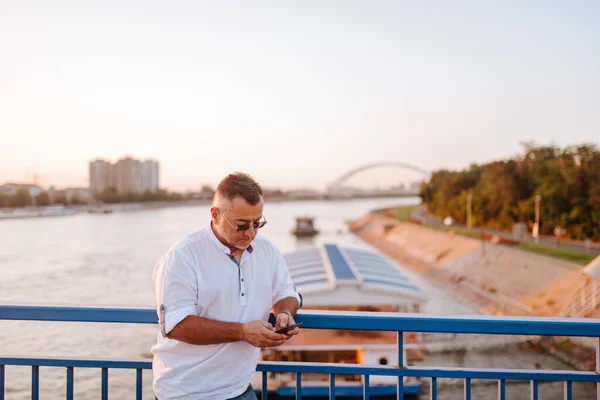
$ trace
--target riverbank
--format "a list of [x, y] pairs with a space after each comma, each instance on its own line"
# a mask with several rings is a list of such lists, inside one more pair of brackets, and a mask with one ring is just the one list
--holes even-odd
[[[80, 204], [65, 206], [61, 205], [41, 206], [33, 206], [14, 208], [0, 208], [0, 219], [15, 219], [39, 217], [54, 216], [62, 216], [73, 215], [77, 213], [104, 214], [110, 214], [116, 212], [128, 212], [168, 208], [202, 206], [212, 204], [212, 199], [194, 199], [192, 200], [170, 201], [159, 201], [122, 203], [100, 203]], [[354, 201], [364, 201], [382, 199], [404, 198], [410, 199], [410, 195], [402, 196], [393, 196], [370, 197], [366, 196], [362, 197], [354, 197], [329, 199], [325, 199], [321, 197], [307, 198], [293, 198], [284, 196], [278, 197], [265, 197], [265, 204], [282, 203], [324, 202], [333, 202], [350, 203]]]
[[[470, 303], [479, 313], [496, 315], [555, 316], [566, 306], [576, 293], [584, 279], [581, 265], [496, 244], [434, 229], [374, 213], [369, 213], [349, 223], [349, 230], [366, 242], [410, 268], [425, 278], [440, 284], [452, 293]], [[559, 338], [555, 341], [536, 341], [537, 345], [547, 348], [558, 357], [579, 369], [586, 369], [592, 361], [585, 349], [586, 342], [572, 342], [566, 343]]]

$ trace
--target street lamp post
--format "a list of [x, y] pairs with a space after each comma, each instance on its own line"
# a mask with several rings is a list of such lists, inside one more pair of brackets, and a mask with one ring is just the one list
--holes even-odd
[[540, 229], [539, 220], [540, 222], [540, 206], [541, 196], [536, 194], [535, 199], [535, 223], [534, 227], [535, 231], [534, 230], [535, 235], [534, 235], [536, 244], [537, 243], [539, 243]]
[[470, 191], [467, 195], [467, 229], [470, 233], [472, 226], [472, 194]]

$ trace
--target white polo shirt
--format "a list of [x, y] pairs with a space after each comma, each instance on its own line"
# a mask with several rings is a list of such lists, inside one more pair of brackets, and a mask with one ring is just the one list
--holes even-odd
[[238, 396], [246, 390], [255, 371], [260, 349], [242, 341], [211, 345], [194, 345], [167, 338], [166, 334], [188, 315], [194, 315], [222, 321], [246, 323], [255, 320], [267, 320], [272, 306], [285, 297], [295, 297], [300, 303], [300, 298], [294, 289], [286, 264], [281, 254], [271, 242], [258, 234], [250, 246], [243, 254], [239, 266], [230, 257], [230, 250], [218, 240], [210, 226], [189, 235], [177, 243], [158, 261], [153, 274], [160, 327], [157, 343], [153, 348], [153, 388], [158, 400], [182, 399], [187, 400], [221, 400]]

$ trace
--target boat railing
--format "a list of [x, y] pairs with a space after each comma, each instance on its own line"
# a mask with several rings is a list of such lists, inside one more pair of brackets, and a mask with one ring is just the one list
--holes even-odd
[[[298, 312], [297, 321], [303, 322], [303, 328], [320, 329], [383, 331], [397, 331], [397, 354], [396, 365], [376, 365], [294, 362], [260, 362], [256, 370], [262, 374], [262, 399], [267, 399], [268, 372], [296, 374], [295, 397], [302, 399], [302, 374], [316, 373], [329, 375], [329, 395], [332, 400], [336, 396], [335, 375], [363, 375], [363, 398], [369, 399], [375, 388], [368, 383], [370, 376], [388, 376], [397, 377], [397, 395], [400, 400], [404, 395], [404, 377], [429, 378], [431, 399], [437, 399], [437, 380], [447, 378], [464, 380], [464, 399], [471, 400], [471, 379], [497, 380], [498, 384], [498, 399], [506, 399], [506, 381], [530, 381], [530, 399], [538, 400], [538, 384], [543, 381], [564, 381], [564, 399], [572, 399], [572, 382], [591, 382], [597, 385], [597, 400], [600, 400], [600, 321], [591, 319], [525, 317], [444, 315], [364, 312], [348, 312], [307, 310]], [[596, 346], [596, 371], [502, 369], [424, 366], [404, 366], [404, 332], [424, 332], [503, 335], [522, 335], [576, 337], [594, 337]], [[37, 357], [23, 356], [19, 357], [0, 357], [0, 400], [5, 399], [5, 367], [10, 366], [31, 366], [31, 399], [39, 399], [40, 367], [64, 367], [66, 372], [66, 399], [73, 399], [74, 368], [97, 368], [102, 370], [101, 399], [106, 400], [109, 392], [108, 369], [136, 369], [136, 399], [142, 399], [142, 382], [143, 370], [151, 370], [151, 361]], [[16, 320], [115, 323], [157, 324], [157, 317], [155, 309], [0, 305], [0, 320]]]

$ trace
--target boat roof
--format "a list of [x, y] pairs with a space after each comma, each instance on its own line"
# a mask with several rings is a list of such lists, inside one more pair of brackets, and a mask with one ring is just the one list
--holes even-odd
[[424, 294], [400, 269], [395, 263], [372, 251], [343, 247], [333, 244], [324, 244], [318, 247], [294, 251], [284, 256], [297, 291], [301, 293], [305, 305], [331, 306], [357, 306], [419, 304], [428, 300]]

